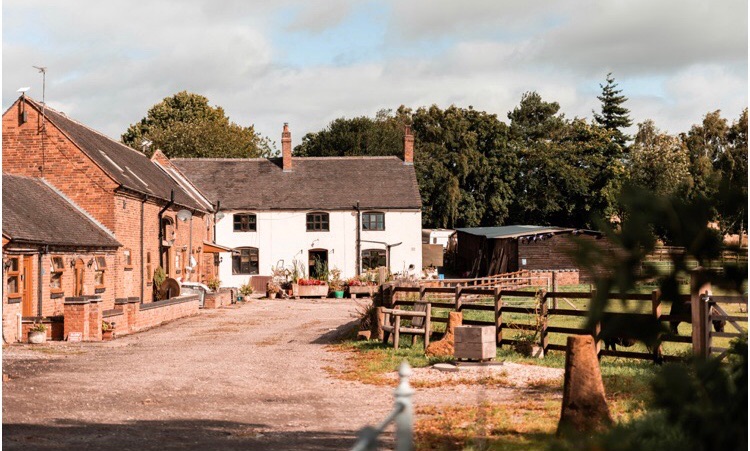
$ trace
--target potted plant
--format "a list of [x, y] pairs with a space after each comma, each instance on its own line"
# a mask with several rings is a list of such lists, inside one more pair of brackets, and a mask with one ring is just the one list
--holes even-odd
[[215, 277], [206, 282], [206, 286], [210, 289], [215, 292], [218, 292], [220, 288], [221, 284], [221, 281], [217, 278]]
[[350, 296], [355, 297], [359, 294], [363, 294], [365, 295], [372, 296], [376, 285], [374, 281], [370, 280], [369, 276], [366, 273], [358, 277], [354, 277], [346, 281], [346, 285]]
[[245, 302], [250, 301], [251, 297], [250, 297], [253, 292], [253, 288], [249, 280], [246, 284], [241, 285], [239, 289], [239, 293], [242, 297]]
[[102, 340], [107, 341], [114, 339], [115, 329], [115, 322], [102, 321]]
[[267, 284], [267, 298], [271, 299], [275, 299], [276, 298], [278, 293], [281, 291], [281, 287], [277, 283], [273, 281], [269, 281]]
[[47, 334], [46, 335], [47, 326], [40, 322], [35, 321], [32, 326], [29, 330], [28, 335], [28, 339], [29, 343], [36, 344], [41, 344], [46, 342]]
[[321, 280], [300, 278], [295, 285], [293, 283], [293, 294], [295, 298], [304, 297], [318, 297], [323, 298], [327, 297], [329, 291], [327, 283]]
[[344, 294], [344, 282], [340, 279], [341, 271], [335, 268], [330, 271], [331, 277], [329, 283], [329, 288], [334, 295], [334, 298], [342, 299]]

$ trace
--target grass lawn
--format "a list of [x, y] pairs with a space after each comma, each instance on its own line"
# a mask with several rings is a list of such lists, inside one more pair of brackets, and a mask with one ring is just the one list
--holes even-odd
[[[431, 406], [417, 408], [415, 435], [418, 449], [496, 449], [509, 450], [544, 449], [556, 440], [555, 433], [560, 414], [561, 404], [559, 398], [549, 393], [561, 391], [562, 387], [534, 387], [522, 391], [522, 399], [501, 403], [479, 403], [475, 405]], [[328, 370], [337, 377], [376, 385], [394, 385], [394, 380], [383, 376], [394, 371], [404, 359], [414, 367], [423, 367], [447, 360], [425, 357], [421, 339], [412, 348], [411, 340], [405, 337], [399, 350], [375, 341], [348, 341], [334, 346], [339, 350], [350, 353], [348, 368], [342, 372], [332, 369]], [[600, 366], [610, 410], [616, 422], [628, 421], [645, 413], [650, 394], [649, 382], [657, 367], [651, 361], [608, 357], [601, 357]], [[497, 359], [525, 364], [564, 368], [565, 352], [550, 351], [544, 359], [525, 358], [506, 346], [497, 350]], [[533, 297], [523, 298], [505, 297], [505, 305], [528, 306], [531, 314], [503, 314], [504, 321], [533, 324]], [[624, 304], [618, 301], [611, 301], [607, 311], [651, 312], [651, 302], [632, 302]], [[549, 326], [583, 327], [586, 318], [553, 315], [549, 316]], [[688, 354], [691, 349], [689, 344], [664, 343], [664, 353], [671, 355]], [[464, 318], [494, 322], [494, 312], [464, 310]], [[569, 299], [578, 310], [587, 311], [589, 301], [585, 299]], [[550, 343], [565, 344], [567, 336], [563, 334], [550, 334]], [[565, 286], [561, 291], [588, 291], [588, 285]], [[678, 333], [688, 336], [691, 332], [691, 324], [681, 323]], [[449, 309], [435, 309], [433, 316], [447, 317]], [[639, 344], [626, 350], [646, 352], [645, 346]], [[739, 304], [726, 309], [730, 315], [739, 313]], [[502, 385], [501, 381], [480, 381], [475, 384]], [[444, 330], [445, 324], [433, 323], [433, 331]], [[574, 308], [561, 299], [558, 303], [560, 308]], [[724, 346], [728, 339], [715, 340], [714, 346]], [[506, 338], [515, 338], [512, 330], [505, 330]], [[492, 305], [492, 298], [475, 301]], [[662, 311], [668, 314], [670, 306], [662, 303]], [[436, 384], [414, 387], [425, 390]], [[642, 292], [650, 292], [654, 287], [644, 287]]]

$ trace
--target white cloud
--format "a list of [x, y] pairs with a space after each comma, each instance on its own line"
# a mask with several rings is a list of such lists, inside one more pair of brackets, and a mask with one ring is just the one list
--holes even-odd
[[373, 115], [379, 108], [454, 104], [488, 110], [503, 120], [525, 91], [536, 90], [546, 99], [559, 102], [567, 116], [589, 116], [599, 105], [595, 97], [607, 71], [612, 70], [622, 85], [658, 76], [658, 89], [645, 87], [630, 95], [629, 107], [636, 122], [651, 117], [662, 128], [682, 132], [709, 110], [722, 109], [725, 115], [734, 119], [747, 102], [747, 4], [732, 0], [719, 6], [695, 1], [646, 2], [526, 1], [458, 3], [426, 1], [390, 2], [381, 50], [377, 56], [290, 67], [280, 64], [281, 44], [273, 38], [292, 29], [295, 40], [336, 27], [348, 20], [355, 3], [336, 0], [320, 4], [286, 0], [271, 2], [175, 0], [133, 4], [125, 1], [63, 3], [37, 0], [16, 1], [3, 4], [3, 104], [6, 108], [15, 99], [17, 87], [32, 85], [34, 98], [41, 98], [41, 78], [31, 65], [48, 65], [48, 101], [85, 123], [116, 138], [152, 105], [182, 89], [206, 95], [213, 104], [222, 105], [233, 120], [246, 125], [254, 122], [259, 131], [278, 141], [282, 122], [290, 121], [296, 144], [305, 132], [316, 131], [338, 116]]

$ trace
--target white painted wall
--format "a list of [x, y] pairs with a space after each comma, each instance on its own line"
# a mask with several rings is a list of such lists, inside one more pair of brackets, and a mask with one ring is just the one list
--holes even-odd
[[423, 242], [427, 244], [439, 244], [446, 248], [447, 248], [450, 238], [455, 232], [455, 230], [449, 229], [423, 229]]
[[[306, 232], [306, 216], [309, 211], [224, 211], [225, 217], [216, 224], [216, 243], [228, 247], [255, 247], [259, 249], [259, 275], [269, 275], [277, 264], [291, 269], [293, 259], [302, 261], [307, 272], [308, 251], [312, 249], [328, 249], [328, 267], [341, 269], [343, 278], [356, 276], [356, 228], [357, 220], [355, 211], [329, 211], [329, 232]], [[385, 231], [361, 231], [361, 249], [385, 249], [385, 245], [365, 242], [378, 241], [390, 244], [403, 243], [391, 248], [390, 267], [391, 272], [402, 272], [413, 264], [418, 274], [422, 267], [421, 230], [421, 211], [400, 211], [378, 210], [385, 213]], [[223, 286], [238, 286], [247, 282], [250, 275], [232, 275], [232, 261], [230, 253], [223, 253], [218, 274]], [[233, 217], [234, 213], [255, 213], [257, 220], [257, 232], [233, 232]]]

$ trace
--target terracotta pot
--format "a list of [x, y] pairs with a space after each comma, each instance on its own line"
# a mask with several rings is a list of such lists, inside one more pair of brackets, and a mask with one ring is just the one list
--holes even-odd
[[110, 330], [103, 330], [102, 333], [102, 340], [105, 341], [109, 341], [113, 339], [114, 337], [114, 330], [112, 329], [108, 329]]

